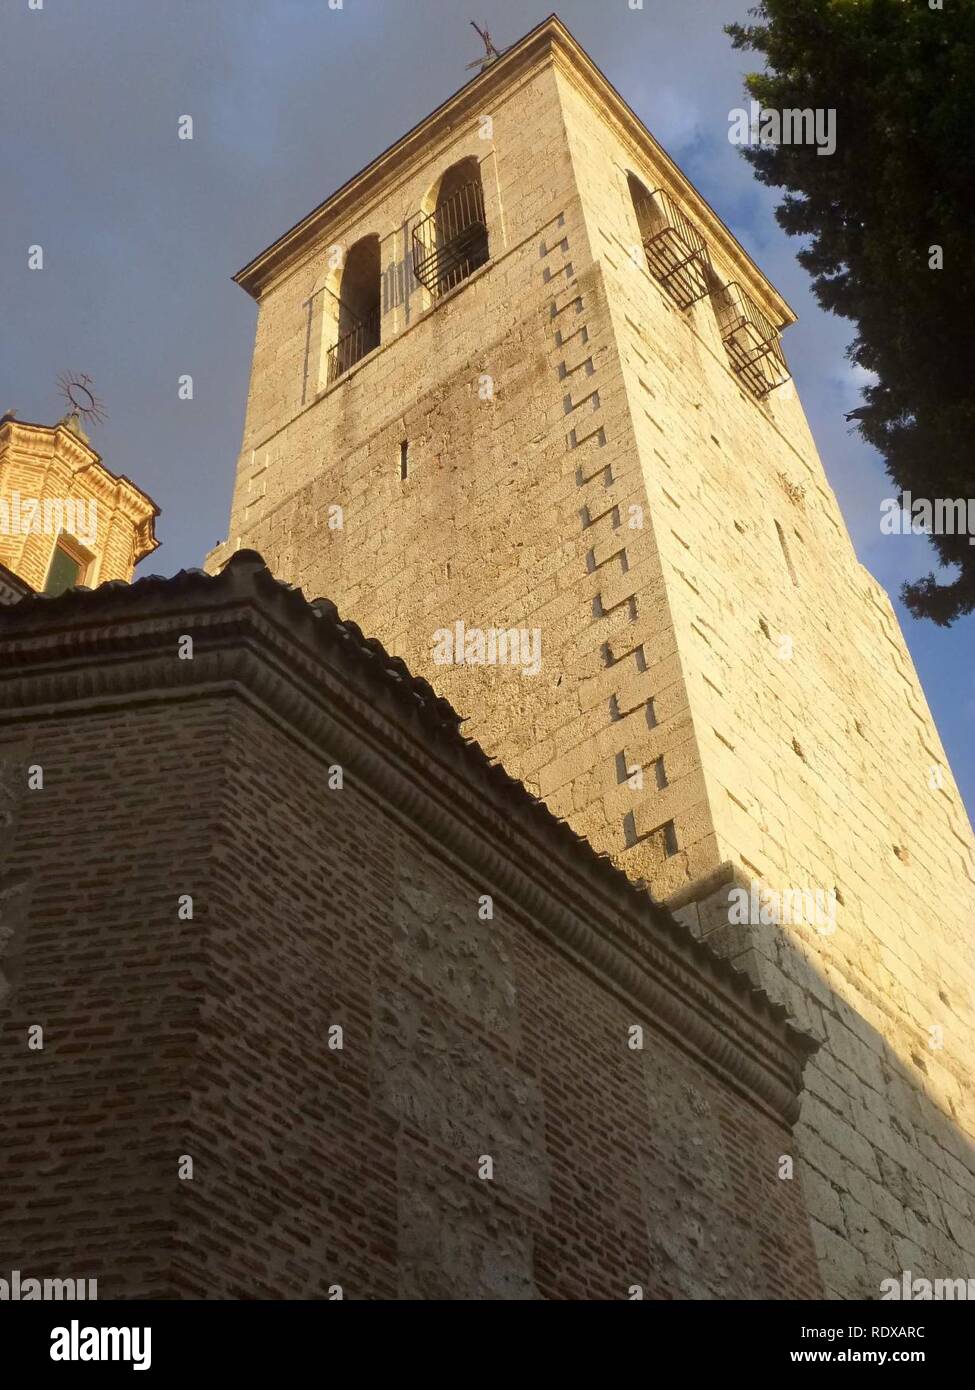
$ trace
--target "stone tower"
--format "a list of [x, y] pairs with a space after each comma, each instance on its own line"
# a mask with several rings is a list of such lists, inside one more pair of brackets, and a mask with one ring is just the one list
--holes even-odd
[[[330, 599], [433, 683], [468, 718], [467, 732], [633, 878], [647, 880], [693, 930], [750, 971], [824, 1045], [810, 1065], [796, 1141], [825, 1283], [831, 1295], [878, 1297], [880, 1281], [906, 1269], [929, 1276], [975, 1276], [975, 1099], [972, 1092], [975, 871], [971, 830], [888, 596], [858, 562], [781, 355], [778, 332], [795, 320], [789, 307], [556, 18], [549, 18], [242, 270], [236, 279], [259, 303], [251, 382], [228, 538], [208, 559], [215, 570], [239, 547], [259, 549], [277, 576]], [[512, 629], [541, 640], [540, 662], [512, 660]]]
[[53, 426], [20, 421], [10, 412], [0, 419], [0, 602], [12, 602], [29, 590], [56, 594], [79, 584], [89, 588], [110, 580], [131, 580], [136, 563], [159, 547], [153, 529], [158, 510], [154, 502], [127, 478], [111, 473], [94, 450], [77, 416], [69, 415]]

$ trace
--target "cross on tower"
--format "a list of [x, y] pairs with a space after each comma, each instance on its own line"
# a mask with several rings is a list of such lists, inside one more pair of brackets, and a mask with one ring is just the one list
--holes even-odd
[[468, 69], [478, 68], [482, 71], [501, 55], [491, 39], [486, 26], [482, 29], [476, 22], [470, 21], [471, 25], [481, 38], [485, 46], [485, 55], [474, 62], [466, 65]]

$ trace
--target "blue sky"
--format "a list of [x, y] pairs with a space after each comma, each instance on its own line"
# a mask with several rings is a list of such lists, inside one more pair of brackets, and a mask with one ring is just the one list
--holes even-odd
[[[46, 423], [63, 413], [55, 382], [65, 369], [90, 373], [110, 414], [92, 437], [109, 466], [132, 477], [159, 502], [162, 548], [147, 564], [162, 574], [196, 564], [225, 533], [235, 463], [240, 441], [256, 309], [229, 278], [241, 266], [466, 81], [481, 47], [467, 21], [486, 22], [500, 48], [549, 14], [552, 0], [476, 0], [476, 10], [455, 0], [330, 0], [43, 0], [43, 10], [29, 10], [29, 0], [4, 0], [0, 17], [0, 173], [4, 207], [0, 230], [0, 407]], [[741, 80], [749, 57], [734, 53], [721, 25], [744, 17], [750, 0], [646, 0], [641, 11], [625, 0], [562, 0], [558, 14], [650, 129], [682, 166], [800, 316], [785, 338], [786, 352], [824, 462], [861, 560], [890, 592], [970, 814], [975, 804], [975, 615], [946, 630], [911, 619], [896, 598], [901, 582], [932, 569], [934, 555], [923, 537], [883, 537], [879, 531], [880, 501], [892, 492], [879, 459], [850, 432], [842, 413], [858, 403], [858, 380], [843, 356], [852, 326], [818, 310], [791, 242], [774, 222], [775, 193], [756, 184], [749, 167], [727, 138], [729, 109], [745, 103]], [[178, 401], [177, 380], [185, 372], [194, 376], [194, 401]], [[44, 271], [27, 270], [27, 246], [44, 246]], [[194, 140], [177, 140], [178, 119], [193, 116]]]

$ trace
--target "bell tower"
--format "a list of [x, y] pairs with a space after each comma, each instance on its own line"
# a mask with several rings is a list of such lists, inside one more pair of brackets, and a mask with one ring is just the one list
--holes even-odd
[[208, 558], [216, 569], [239, 547], [259, 549], [277, 576], [327, 598], [433, 684], [467, 717], [466, 731], [579, 832], [672, 907], [691, 930], [749, 970], [823, 1046], [809, 1066], [797, 1141], [825, 1285], [833, 1297], [879, 1297], [881, 1281], [907, 1269], [931, 1277], [974, 1274], [975, 861], [971, 829], [888, 596], [858, 561], [789, 375], [780, 335], [795, 319], [790, 307], [556, 18], [543, 22], [242, 270], [236, 279], [259, 305], [252, 375], [227, 541]]
[[90, 588], [109, 580], [130, 580], [136, 563], [158, 547], [153, 525], [159, 508], [127, 478], [111, 473], [93, 448], [78, 413], [71, 412], [53, 426], [23, 422], [10, 411], [0, 419], [0, 603], [11, 603], [32, 590], [55, 594], [80, 584]]

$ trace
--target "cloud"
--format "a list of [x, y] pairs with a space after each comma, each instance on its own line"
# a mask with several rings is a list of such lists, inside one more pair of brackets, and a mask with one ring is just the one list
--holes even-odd
[[675, 155], [702, 141], [701, 112], [696, 102], [669, 86], [655, 89], [652, 98], [646, 103], [649, 116], [648, 124], [656, 139], [671, 153]]

